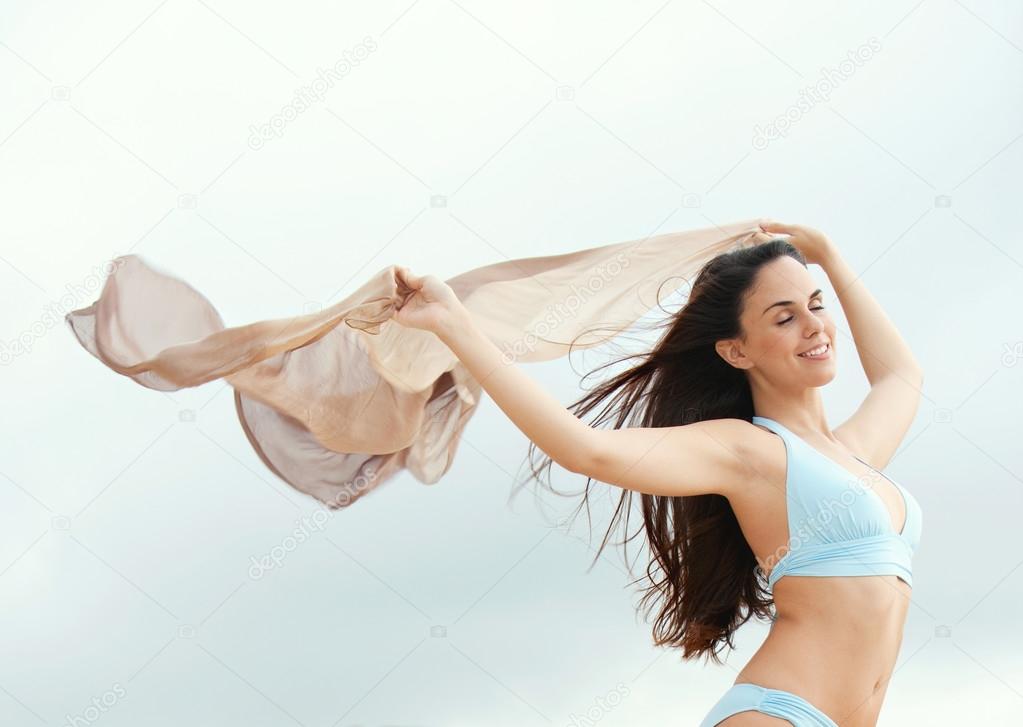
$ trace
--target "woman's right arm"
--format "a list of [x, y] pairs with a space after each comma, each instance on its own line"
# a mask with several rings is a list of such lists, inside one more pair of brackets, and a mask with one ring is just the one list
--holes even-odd
[[746, 446], [753, 425], [735, 417], [700, 421], [685, 425], [662, 427], [639, 427], [616, 429], [589, 429], [591, 442], [586, 459], [577, 462], [575, 471], [601, 481], [647, 494], [670, 496], [684, 496], [714, 493], [730, 497], [751, 474], [751, 454]]
[[677, 496], [716, 493], [727, 495], [746, 474], [747, 458], [740, 445], [748, 435], [749, 423], [739, 419], [716, 419], [669, 427], [639, 427], [619, 429], [595, 429], [578, 418], [514, 363], [506, 362], [499, 350], [474, 323], [470, 313], [463, 307], [436, 332], [495, 402], [522, 432], [558, 464], [568, 470], [610, 484], [652, 495]]
[[395, 313], [395, 320], [403, 325], [431, 331], [445, 343], [487, 393], [522, 432], [561, 467], [597, 480], [646, 494], [676, 496], [716, 493], [728, 495], [747, 471], [743, 442], [747, 439], [751, 425], [741, 419], [717, 419], [670, 427], [643, 427], [620, 429], [595, 429], [579, 419], [519, 367], [505, 359], [496, 345], [478, 328], [471, 315], [447, 284], [434, 276], [419, 276], [399, 265], [399, 277], [414, 292]]

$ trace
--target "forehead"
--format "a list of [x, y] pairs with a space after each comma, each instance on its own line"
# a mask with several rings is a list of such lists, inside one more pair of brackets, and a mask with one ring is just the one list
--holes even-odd
[[809, 270], [803, 267], [800, 262], [786, 255], [775, 259], [763, 266], [757, 274], [757, 280], [752, 291], [751, 298], [770, 299], [769, 303], [783, 299], [776, 296], [801, 300], [807, 297], [817, 286]]
[[790, 300], [799, 303], [806, 302], [810, 296], [819, 286], [807, 268], [790, 256], [784, 255], [761, 267], [749, 297], [747, 311], [758, 317], [769, 304], [784, 300]]

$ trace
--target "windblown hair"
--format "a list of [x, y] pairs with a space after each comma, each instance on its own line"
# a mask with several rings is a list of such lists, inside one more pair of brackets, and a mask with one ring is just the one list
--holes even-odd
[[[581, 419], [605, 402], [591, 426], [598, 426], [613, 419], [613, 428], [677, 426], [717, 418], [750, 419], [754, 415], [751, 391], [745, 372], [730, 365], [716, 352], [715, 342], [729, 338], [744, 338], [739, 316], [762, 266], [785, 254], [807, 265], [799, 251], [782, 237], [751, 247], [732, 250], [712, 258], [699, 271], [686, 303], [656, 328], [667, 328], [651, 351], [624, 356], [597, 367], [588, 376], [628, 360], [639, 359], [639, 363], [606, 380], [569, 407]], [[756, 561], [726, 497], [716, 494], [674, 497], [639, 494], [644, 526], [651, 553], [639, 608], [658, 609], [653, 629], [654, 644], [681, 648], [683, 660], [704, 656], [721, 664], [720, 650], [734, 648], [733, 633], [753, 616], [765, 619], [773, 615], [773, 602]], [[626, 535], [633, 491], [624, 489], [593, 563], [597, 561], [624, 509]], [[549, 478], [552, 461], [547, 455], [534, 462], [538, 448], [531, 441], [527, 455], [533, 479], [540, 483], [545, 469]], [[587, 478], [583, 499], [589, 518], [589, 491], [592, 478]], [[639, 531], [621, 541], [626, 547]]]

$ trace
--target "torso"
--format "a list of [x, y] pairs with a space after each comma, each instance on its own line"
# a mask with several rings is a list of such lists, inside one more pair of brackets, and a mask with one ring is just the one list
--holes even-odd
[[[831, 577], [787, 575], [776, 582], [773, 592], [777, 617], [767, 638], [735, 680], [786, 690], [807, 700], [844, 727], [874, 727], [899, 651], [911, 593], [910, 585], [893, 575]], [[747, 541], [766, 573], [785, 552], [789, 537], [785, 494], [786, 456], [784, 444], [775, 433], [753, 424], [765, 434], [746, 442], [751, 467], [761, 476], [753, 478], [729, 499]], [[849, 449], [814, 441], [811, 445], [856, 476], [873, 479], [874, 487], [891, 514], [893, 526], [900, 530], [907, 514], [898, 489], [852, 455]]]

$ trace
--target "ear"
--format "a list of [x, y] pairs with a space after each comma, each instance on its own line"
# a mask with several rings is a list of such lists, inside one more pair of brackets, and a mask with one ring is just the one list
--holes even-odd
[[715, 343], [715, 349], [720, 356], [730, 365], [736, 368], [745, 370], [753, 367], [753, 361], [743, 352], [743, 345], [741, 341], [737, 339], [723, 339]]

